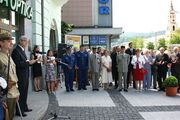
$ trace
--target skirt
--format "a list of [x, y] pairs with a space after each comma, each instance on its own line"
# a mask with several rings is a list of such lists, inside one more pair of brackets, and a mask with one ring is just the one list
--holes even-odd
[[144, 74], [142, 69], [133, 69], [133, 80], [136, 81], [143, 81], [144, 77]]

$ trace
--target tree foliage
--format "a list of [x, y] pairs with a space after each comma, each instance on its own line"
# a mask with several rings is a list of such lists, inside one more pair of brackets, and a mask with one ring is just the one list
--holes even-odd
[[65, 43], [65, 34], [68, 34], [66, 33], [71, 32], [74, 26], [73, 24], [69, 24], [63, 21], [61, 23], [61, 31], [62, 39], [62, 43]]
[[180, 28], [176, 30], [175, 33], [172, 34], [170, 41], [171, 44], [180, 44]]
[[154, 46], [153, 42], [149, 42], [148, 41], [147, 46], [146, 48], [150, 50], [154, 50], [155, 46]]
[[128, 40], [130, 41], [128, 42], [132, 42], [133, 43], [133, 47], [136, 49], [139, 48], [137, 49], [142, 49], [144, 46], [144, 39], [142, 38], [132, 38]]
[[158, 40], [158, 49], [162, 47], [166, 49], [167, 49], [166, 40], [163, 38], [162, 38]]

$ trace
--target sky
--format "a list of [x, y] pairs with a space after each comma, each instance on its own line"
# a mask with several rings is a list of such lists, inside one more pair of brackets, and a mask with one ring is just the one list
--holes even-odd
[[[123, 31], [126, 32], [154, 32], [162, 30], [166, 30], [168, 21], [168, 15], [170, 8], [170, 1], [172, 0], [112, 0], [113, 2], [113, 27], [123, 27]], [[180, 27], [180, 0], [173, 0], [173, 2], [174, 10], [177, 11], [176, 15], [177, 19], [176, 20], [179, 27]]]

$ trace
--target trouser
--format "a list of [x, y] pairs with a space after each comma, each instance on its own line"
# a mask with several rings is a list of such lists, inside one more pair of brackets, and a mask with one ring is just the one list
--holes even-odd
[[10, 120], [14, 120], [13, 119], [15, 113], [16, 107], [16, 98], [9, 98], [7, 99], [7, 103], [9, 114], [9, 116]]
[[0, 103], [0, 120], [3, 120], [4, 116], [4, 112], [2, 103]]
[[153, 69], [152, 73], [153, 83], [153, 88], [156, 89], [157, 87], [157, 69]]
[[86, 88], [87, 72], [89, 71], [86, 69], [78, 69], [78, 89], [82, 89]]
[[158, 76], [157, 77], [159, 88], [160, 90], [164, 90], [165, 89], [162, 85], [162, 82], [166, 79], [167, 71], [158, 71]]
[[[30, 83], [26, 82], [26, 84], [22, 84], [24, 83], [22, 81], [21, 83], [19, 79], [18, 83], [18, 87], [20, 94], [19, 99], [19, 103], [22, 114], [24, 114], [24, 112], [27, 108], [28, 110], [27, 102], [28, 88], [28, 84]], [[17, 106], [16, 107], [16, 113], [19, 114], [19, 110]]]
[[124, 89], [126, 89], [126, 91], [128, 87], [127, 86], [127, 72], [119, 72], [118, 77], [119, 75], [119, 89], [122, 89], [122, 82], [124, 81], [123, 85], [124, 83]]
[[[128, 70], [127, 77], [127, 87], [128, 89], [130, 82], [131, 84], [132, 79], [131, 81], [132, 75], [132, 70]], [[135, 86], [135, 81], [133, 79], [133, 88], [137, 88]]]
[[112, 73], [113, 80], [115, 81], [115, 87], [119, 86], [118, 85], [117, 81], [118, 83], [118, 73], [117, 69], [113, 68]]
[[144, 74], [143, 86], [144, 90], [145, 88], [150, 89], [151, 85], [151, 69], [145, 69], [149, 72], [145, 75]]
[[68, 71], [64, 71], [65, 77], [65, 84], [66, 90], [73, 89], [73, 84], [74, 74], [74, 70], [70, 70]]
[[99, 73], [97, 72], [93, 72], [92, 75], [92, 89], [99, 89]]

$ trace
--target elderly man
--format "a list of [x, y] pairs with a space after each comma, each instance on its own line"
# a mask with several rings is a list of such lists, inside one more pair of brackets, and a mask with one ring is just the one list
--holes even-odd
[[157, 71], [157, 77], [159, 89], [159, 91], [164, 91], [165, 89], [162, 85], [162, 80], [163, 82], [166, 78], [167, 73], [168, 69], [167, 65], [169, 62], [169, 56], [168, 55], [164, 53], [164, 49], [162, 46], [159, 50], [160, 52], [161, 53], [157, 55], [155, 60], [155, 64], [156, 64], [158, 68]]
[[[19, 102], [21, 110], [23, 116], [27, 116], [28, 115], [23, 112], [29, 112], [33, 110], [29, 109], [28, 110], [27, 101], [28, 88], [29, 80], [29, 65], [33, 64], [38, 60], [27, 60], [27, 57], [25, 53], [25, 49], [28, 44], [28, 41], [26, 37], [25, 36], [21, 36], [18, 42], [18, 44], [15, 48], [12, 53], [12, 58], [14, 61], [16, 65], [16, 68], [18, 80], [19, 91], [20, 93]], [[20, 115], [18, 110], [16, 107], [16, 115]]]
[[[3, 33], [1, 34], [0, 35], [0, 44], [1, 48], [0, 53], [0, 74], [2, 77], [8, 81], [7, 99], [7, 104], [9, 112], [9, 119], [12, 120], [14, 116], [16, 105], [16, 100], [18, 100], [19, 96], [18, 86], [17, 83], [18, 79], [17, 78], [15, 65], [12, 59], [9, 55], [11, 54], [9, 52], [12, 48], [12, 41], [13, 39], [10, 33]], [[2, 116], [1, 114], [0, 118], [0, 120]]]

